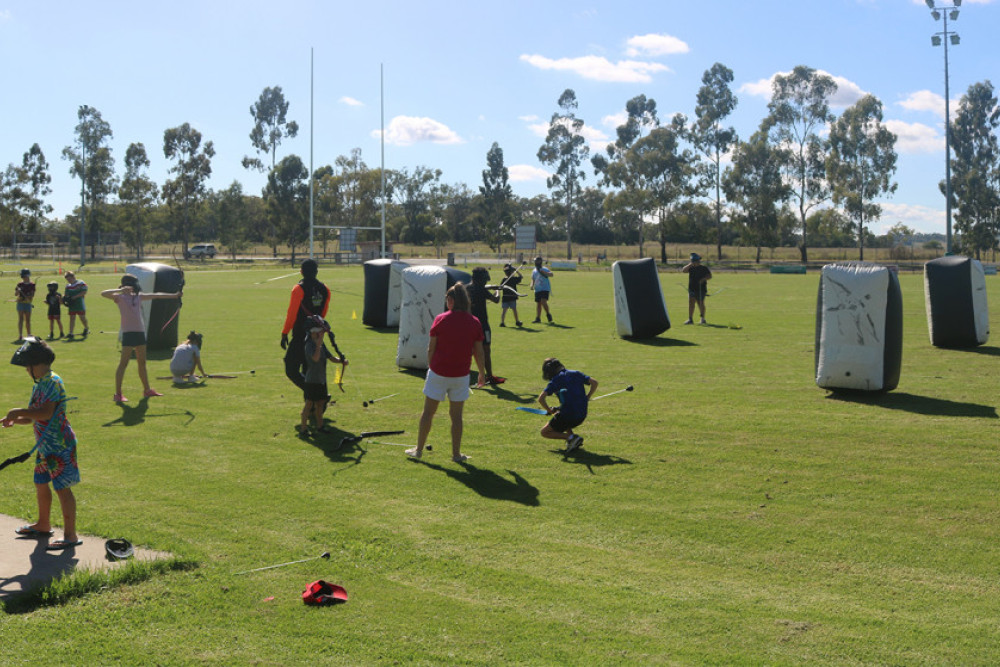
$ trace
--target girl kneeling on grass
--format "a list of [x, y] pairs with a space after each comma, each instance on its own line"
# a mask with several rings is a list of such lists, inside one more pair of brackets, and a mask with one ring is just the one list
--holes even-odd
[[203, 342], [203, 335], [191, 330], [184, 342], [175, 348], [170, 364], [170, 370], [174, 383], [179, 384], [187, 382], [196, 382], [197, 378], [194, 374], [196, 369], [200, 372], [202, 377], [207, 375], [201, 365], [200, 354]]
[[121, 336], [122, 350], [115, 378], [115, 393], [113, 400], [117, 403], [128, 402], [122, 393], [122, 385], [125, 371], [133, 352], [136, 358], [139, 377], [144, 389], [144, 397], [163, 396], [150, 387], [146, 368], [146, 328], [142, 313], [142, 301], [156, 299], [176, 299], [181, 297], [183, 293], [141, 293], [137, 276], [127, 273], [122, 276], [120, 288], [102, 291], [101, 296], [113, 300], [119, 308], [121, 316]]

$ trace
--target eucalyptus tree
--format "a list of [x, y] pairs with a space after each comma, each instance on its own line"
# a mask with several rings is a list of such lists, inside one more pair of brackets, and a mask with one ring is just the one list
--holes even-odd
[[228, 251], [234, 262], [238, 253], [250, 245], [250, 234], [248, 198], [245, 196], [242, 185], [239, 181], [234, 180], [228, 188], [211, 193], [209, 198], [211, 211], [211, 215], [214, 219], [214, 226], [217, 231], [216, 239], [222, 248]]
[[159, 189], [157, 185], [148, 175], [147, 171], [151, 164], [144, 145], [140, 143], [132, 143], [127, 148], [125, 158], [125, 174], [118, 190], [118, 197], [122, 219], [122, 231], [127, 243], [135, 250], [139, 259], [143, 259], [145, 243], [147, 239], [152, 210], [158, 201]]
[[479, 188], [481, 198], [480, 205], [483, 221], [482, 229], [483, 239], [491, 249], [498, 252], [503, 242], [511, 233], [512, 214], [510, 210], [512, 191], [509, 181], [509, 171], [505, 165], [503, 152], [498, 143], [494, 142], [487, 154], [487, 169], [482, 171], [482, 184]]
[[739, 211], [736, 217], [743, 227], [745, 240], [756, 247], [756, 263], [761, 261], [761, 250], [763, 246], [774, 247], [779, 244], [779, 211], [781, 204], [791, 196], [791, 189], [782, 174], [782, 166], [786, 160], [783, 149], [772, 144], [768, 137], [768, 129], [766, 124], [746, 142], [738, 142], [733, 150], [732, 163], [725, 171], [721, 185], [730, 204]]
[[872, 95], [866, 95], [848, 109], [833, 123], [829, 134], [830, 150], [826, 161], [827, 179], [831, 185], [834, 203], [841, 206], [849, 218], [855, 223], [858, 233], [859, 261], [864, 259], [865, 224], [881, 217], [881, 208], [876, 199], [894, 193], [898, 185], [891, 179], [896, 170], [897, 155], [895, 149], [896, 135], [883, 125], [882, 103]]
[[[289, 105], [280, 86], [264, 88], [258, 100], [250, 107], [250, 113], [255, 122], [250, 135], [251, 142], [257, 153], [257, 157], [244, 156], [242, 163], [245, 168], [263, 172], [276, 168], [276, 151], [284, 138], [293, 138], [297, 136], [299, 128], [297, 123], [287, 119]], [[260, 158], [262, 156], [270, 156], [269, 168]]]
[[189, 245], [189, 236], [193, 213], [206, 195], [206, 182], [212, 173], [211, 159], [215, 154], [213, 142], [209, 141], [202, 143], [202, 134], [187, 122], [180, 126], [168, 129], [164, 133], [164, 155], [168, 159], [177, 161], [167, 172], [175, 176], [164, 184], [163, 195], [174, 214], [178, 234], [182, 242], [182, 248], [185, 253]]
[[[439, 229], [435, 230], [436, 234], [435, 243], [442, 240], [459, 243], [473, 241], [479, 239], [479, 220], [481, 208], [479, 203], [483, 197], [464, 184], [456, 184], [452, 186], [444, 186], [447, 202], [441, 217], [443, 231]], [[509, 203], [509, 211], [512, 225], [516, 215], [516, 200], [512, 199]]]
[[538, 150], [537, 157], [541, 163], [555, 170], [547, 179], [547, 187], [551, 190], [553, 199], [561, 199], [565, 206], [566, 224], [567, 258], [572, 258], [572, 240], [571, 235], [574, 201], [586, 176], [582, 166], [589, 156], [589, 149], [582, 134], [584, 121], [576, 117], [575, 111], [578, 107], [576, 95], [572, 89], [566, 89], [558, 99], [558, 105], [561, 110], [552, 115], [544, 144]]
[[837, 85], [831, 77], [812, 68], [800, 65], [790, 73], [775, 76], [772, 86], [772, 98], [768, 105], [772, 140], [787, 151], [788, 160], [784, 166], [785, 176], [794, 184], [792, 196], [797, 203], [802, 234], [800, 249], [802, 263], [808, 260], [808, 245], [806, 220], [809, 210], [830, 198], [831, 194], [826, 178], [825, 162], [829, 144], [821, 135], [833, 118], [829, 108], [829, 99], [837, 91]]
[[626, 121], [616, 129], [616, 142], [606, 145], [605, 154], [597, 154], [591, 160], [595, 173], [601, 176], [601, 183], [616, 189], [607, 194], [604, 205], [606, 211], [621, 242], [629, 242], [625, 239], [638, 237], [641, 257], [644, 240], [644, 215], [648, 198], [643, 190], [643, 179], [636, 155], [632, 150], [636, 143], [659, 125], [655, 100], [640, 94], [626, 102]]
[[296, 246], [306, 241], [308, 229], [308, 212], [310, 191], [309, 184], [309, 171], [297, 155], [289, 155], [284, 158], [269, 172], [267, 184], [264, 191], [264, 197], [269, 218], [280, 238], [291, 247], [291, 263], [295, 264]]
[[736, 131], [733, 127], [723, 127], [723, 122], [733, 111], [738, 103], [738, 99], [733, 93], [730, 86], [734, 79], [732, 70], [720, 63], [716, 63], [702, 75], [702, 85], [697, 94], [696, 116], [692, 131], [694, 145], [708, 158], [709, 162], [706, 174], [714, 191], [714, 198], [717, 236], [716, 240], [718, 259], [722, 260], [722, 158], [738, 138]]
[[[971, 85], [961, 99], [951, 127], [951, 144], [953, 152], [951, 184], [953, 204], [957, 209], [955, 216], [955, 226], [967, 251], [974, 251], [978, 259], [982, 250], [996, 249], [1000, 226], [1000, 152], [998, 148], [997, 129], [1000, 124], [1000, 108], [992, 83], [988, 80]], [[940, 189], [946, 190], [943, 182]]]
[[442, 187], [440, 183], [441, 170], [418, 165], [411, 173], [405, 169], [387, 174], [387, 185], [391, 190], [400, 207], [402, 222], [399, 232], [399, 240], [411, 244], [423, 244], [431, 239], [431, 227], [435, 216], [441, 212], [439, 192]]
[[78, 110], [78, 123], [75, 128], [76, 140], [75, 145], [64, 147], [62, 157], [70, 162], [70, 175], [81, 179], [81, 264], [83, 260], [83, 248], [85, 240], [85, 229], [90, 233], [91, 255], [92, 260], [96, 252], [96, 238], [101, 228], [106, 200], [117, 188], [113, 159], [108, 142], [114, 137], [110, 126], [95, 108], [83, 104]]

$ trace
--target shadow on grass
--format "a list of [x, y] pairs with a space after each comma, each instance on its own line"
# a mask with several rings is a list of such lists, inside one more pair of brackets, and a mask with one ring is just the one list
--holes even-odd
[[498, 399], [523, 404], [528, 404], [536, 401], [537, 395], [528, 395], [516, 393], [502, 387], [502, 385], [485, 385], [484, 387], [475, 389], [476, 391], [492, 395]]
[[515, 502], [530, 506], [539, 506], [539, 491], [515, 471], [506, 470], [514, 478], [513, 482], [490, 470], [479, 468], [466, 462], [461, 464], [459, 469], [447, 468], [437, 464], [430, 463], [422, 459], [409, 459], [429, 468], [443, 473], [455, 480], [463, 484], [483, 497], [491, 499]]
[[888, 409], [901, 410], [923, 415], [936, 416], [965, 417], [998, 419], [996, 408], [992, 406], [915, 395], [903, 392], [880, 393], [839, 391], [830, 394], [825, 398], [840, 401], [871, 405]]
[[118, 419], [102, 424], [103, 427], [110, 427], [118, 425], [127, 426], [134, 426], [143, 423], [148, 418], [154, 418], [174, 416], [186, 416], [189, 418], [180, 425], [184, 427], [188, 426], [195, 418], [195, 414], [188, 410], [164, 413], [148, 413], [149, 405], [149, 398], [144, 397], [137, 403], [132, 405], [125, 403], [119, 403], [118, 405], [122, 410], [122, 414]]
[[301, 440], [310, 444], [320, 450], [331, 462], [338, 463], [351, 462], [351, 467], [360, 464], [367, 451], [362, 447], [360, 442], [354, 442], [349, 439], [356, 437], [355, 433], [345, 431], [334, 426], [329, 419], [324, 419], [324, 427], [327, 431], [312, 431], [307, 435], [296, 432], [297, 437]]
[[365, 325], [367, 331], [374, 333], [381, 334], [389, 334], [398, 335], [398, 327], [373, 327]]
[[590, 473], [595, 475], [594, 468], [615, 465], [632, 465], [632, 461], [618, 456], [599, 454], [580, 448], [568, 453], [563, 448], [559, 449], [549, 450], [554, 453], [562, 455], [564, 460], [571, 463], [585, 465]]
[[694, 346], [698, 346], [698, 343], [684, 340], [668, 338], [655, 337], [646, 339], [628, 338], [622, 339], [627, 342], [656, 347]]
[[978, 347], [970, 348], [969, 351], [974, 353], [979, 354], [986, 356], [1000, 356], [1000, 348], [992, 346], [980, 346]]
[[[143, 582], [158, 574], [164, 574], [175, 571], [191, 571], [200, 565], [195, 561], [174, 558], [173, 559], [150, 561], [130, 560], [124, 567], [105, 571], [94, 572], [87, 570], [74, 571], [72, 563], [63, 572], [61, 576], [45, 585], [37, 586], [20, 593], [16, 593], [5, 599], [0, 603], [3, 613], [11, 615], [29, 613], [45, 606], [59, 605], [110, 588]], [[40, 548], [44, 549], [44, 542], [40, 542]], [[65, 553], [67, 558], [72, 559], [71, 554]]]

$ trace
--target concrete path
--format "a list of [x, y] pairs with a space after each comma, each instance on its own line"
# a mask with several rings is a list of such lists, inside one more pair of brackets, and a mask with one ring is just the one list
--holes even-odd
[[[32, 521], [0, 514], [0, 600], [39, 585], [46, 584], [61, 575], [81, 569], [96, 571], [120, 566], [126, 561], [110, 561], [105, 548], [105, 538], [80, 534], [83, 545], [60, 551], [45, 551], [49, 540], [61, 539], [62, 531], [58, 527], [51, 538], [24, 538], [15, 534], [16, 529]], [[169, 553], [136, 548], [134, 558], [149, 560], [170, 557]]]

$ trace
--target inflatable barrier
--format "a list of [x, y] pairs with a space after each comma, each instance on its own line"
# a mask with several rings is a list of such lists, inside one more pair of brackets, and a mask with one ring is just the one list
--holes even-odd
[[412, 266], [402, 270], [401, 275], [402, 294], [396, 364], [401, 367], [416, 369], [428, 369], [427, 349], [430, 338], [429, 332], [435, 317], [445, 311], [445, 296], [448, 289], [457, 282], [471, 283], [471, 274], [450, 267], [430, 266]]
[[[147, 350], [173, 349], [178, 343], [179, 316], [175, 316], [179, 310], [181, 302], [176, 299], [157, 299], [142, 301], [142, 312], [146, 327]], [[152, 292], [175, 293], [181, 290], [183, 281], [182, 273], [179, 268], [163, 264], [149, 263], [128, 264], [126, 272], [136, 276], [141, 292], [152, 293]]]
[[871, 391], [890, 391], [898, 386], [902, 352], [902, 299], [898, 278], [884, 266], [850, 262], [823, 266], [818, 293], [816, 315], [815, 379], [818, 386], [831, 390], [844, 389]]
[[406, 263], [390, 259], [376, 259], [363, 263], [365, 285], [362, 321], [364, 325], [379, 328], [391, 328], [398, 327], [402, 297], [402, 271], [408, 266]]
[[663, 296], [655, 261], [651, 258], [616, 261], [613, 265], [614, 302], [617, 332], [619, 336], [627, 338], [652, 338], [669, 329], [670, 323]]
[[989, 319], [984, 268], [978, 260], [959, 256], [947, 256], [926, 262], [924, 269], [924, 282], [928, 328], [931, 344], [938, 347], [957, 348], [976, 347], [987, 342], [989, 338]]

